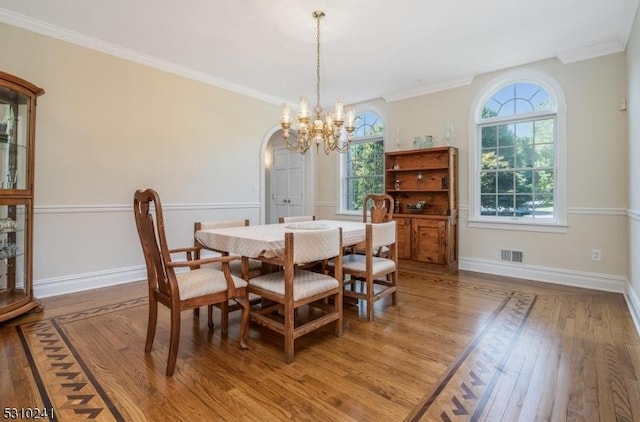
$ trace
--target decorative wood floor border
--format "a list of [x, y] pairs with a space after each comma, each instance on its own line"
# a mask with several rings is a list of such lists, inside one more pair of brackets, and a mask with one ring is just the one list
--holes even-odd
[[138, 298], [113, 305], [109, 305], [16, 327], [42, 399], [47, 408], [55, 407], [54, 417], [49, 420], [75, 420], [79, 418], [100, 421], [124, 421], [124, 419], [92, 373], [61, 327], [62, 324], [147, 304], [147, 298]]
[[[405, 420], [411, 422], [423, 420], [460, 421], [475, 420], [481, 414], [522, 331], [537, 300], [537, 295], [519, 292], [504, 291], [505, 297], [489, 318], [485, 326], [475, 337], [453, 363], [435, 388], [423, 398]], [[65, 420], [79, 418], [101, 421], [124, 421], [123, 417], [105, 392], [65, 333], [64, 324], [130, 308], [146, 305], [148, 301], [146, 296], [119, 303], [56, 317], [16, 327], [24, 350], [44, 404], [48, 407], [54, 406], [57, 412], [52, 420]]]
[[414, 409], [405, 421], [435, 421], [440, 420], [444, 422], [476, 420], [482, 412], [494, 388], [526, 322], [537, 300], [537, 295], [518, 292], [512, 292], [495, 310], [486, 326], [478, 334], [454, 362], [436, 387]]

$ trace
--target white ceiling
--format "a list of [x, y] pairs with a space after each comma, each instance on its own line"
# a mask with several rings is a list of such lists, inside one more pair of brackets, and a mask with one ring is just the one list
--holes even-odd
[[321, 24], [321, 94], [323, 104], [331, 104], [338, 98], [351, 103], [382, 97], [390, 101], [468, 83], [474, 75], [553, 57], [570, 62], [623, 51], [627, 42], [639, 0], [396, 0], [54, 0], [0, 0], [0, 21], [59, 38], [276, 103], [297, 101], [300, 95], [307, 95], [311, 104], [315, 103], [315, 22], [311, 13], [318, 8], [327, 14]]

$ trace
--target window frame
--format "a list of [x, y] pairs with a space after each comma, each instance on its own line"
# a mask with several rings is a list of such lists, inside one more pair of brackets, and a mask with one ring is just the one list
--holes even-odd
[[[567, 229], [567, 200], [566, 148], [567, 138], [566, 134], [567, 114], [564, 93], [560, 85], [551, 77], [541, 72], [527, 69], [519, 69], [501, 75], [488, 82], [478, 93], [470, 109], [469, 133], [469, 209], [468, 226], [472, 228], [516, 230], [564, 233]], [[480, 210], [481, 202], [480, 197], [481, 185], [480, 181], [482, 148], [481, 130], [488, 125], [495, 125], [550, 117], [555, 119], [554, 130], [554, 216], [549, 219], [535, 219], [513, 216], [492, 216], [482, 215]], [[555, 110], [545, 110], [502, 117], [482, 118], [483, 107], [492, 96], [501, 89], [516, 83], [528, 83], [538, 85], [546, 91], [556, 104]]]
[[[339, 197], [337, 214], [351, 216], [362, 216], [362, 210], [350, 210], [346, 209], [347, 199], [346, 183], [349, 152], [340, 153], [339, 162], [338, 189]], [[383, 131], [379, 134], [359, 137], [355, 137], [351, 142], [350, 149], [352, 145], [367, 143], [380, 142], [382, 145], [382, 168], [384, 169], [385, 138], [385, 130], [386, 126], [379, 112], [371, 110], [363, 110], [356, 115], [356, 120], [359, 115], [370, 114], [375, 114], [383, 127]], [[382, 193], [384, 193], [384, 181], [385, 175], [383, 170], [382, 177]]]

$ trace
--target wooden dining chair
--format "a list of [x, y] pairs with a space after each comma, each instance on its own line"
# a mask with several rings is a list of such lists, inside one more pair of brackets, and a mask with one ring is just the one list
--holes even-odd
[[[334, 335], [342, 336], [342, 289], [340, 281], [342, 277], [342, 232], [340, 228], [286, 232], [284, 242], [284, 270], [252, 278], [249, 285], [249, 291], [262, 297], [268, 301], [257, 307], [252, 307], [251, 320], [282, 335], [284, 339], [284, 360], [288, 363], [294, 362], [294, 341], [301, 336], [328, 324], [334, 324]], [[333, 276], [301, 269], [302, 264], [333, 258], [335, 272]], [[303, 306], [318, 307], [322, 312], [298, 312]]]
[[[200, 230], [234, 227], [238, 227], [249, 226], [250, 222], [248, 219], [240, 220], [224, 220], [198, 221], [194, 223], [194, 246], [198, 246], [210, 252], [209, 256], [225, 256], [229, 255], [227, 252], [213, 249], [201, 244], [195, 236], [195, 233]], [[248, 277], [251, 278], [261, 274], [262, 266], [261, 261], [254, 259], [248, 259]], [[242, 272], [242, 262], [239, 260], [234, 260], [229, 263], [230, 270], [233, 275], [244, 278], [246, 277]], [[195, 253], [195, 259], [200, 259], [200, 248]], [[209, 265], [211, 265], [219, 269], [221, 265], [220, 263], [214, 263]]]
[[[201, 249], [205, 249], [209, 252], [209, 256], [229, 256], [228, 252], [215, 249], [206, 246], [200, 243], [195, 236], [195, 233], [200, 230], [234, 227], [242, 227], [251, 225], [249, 219], [225, 220], [198, 221], [194, 223], [194, 246], [198, 247], [194, 253], [194, 259], [201, 259]], [[229, 268], [232, 275], [239, 277], [247, 280], [262, 273], [262, 262], [255, 259], [249, 259], [248, 262], [247, 274], [243, 274], [242, 259], [229, 261]], [[221, 303], [214, 305], [221, 310], [221, 326], [228, 326], [228, 317], [229, 313], [243, 308], [233, 300], [229, 300], [228, 303]], [[221, 269], [222, 264], [218, 261], [207, 265], [217, 269]], [[256, 303], [260, 298], [253, 295], [249, 295], [249, 300], [251, 304]], [[193, 311], [195, 318], [199, 315], [200, 308], [194, 308]]]
[[[366, 304], [367, 320], [373, 321], [373, 310], [375, 302], [391, 294], [392, 304], [396, 305], [396, 298], [398, 271], [396, 232], [396, 221], [374, 224], [366, 223], [365, 235], [364, 254], [347, 254], [343, 257], [342, 268], [344, 290], [343, 294], [345, 298], [352, 298], [363, 300]], [[388, 257], [375, 256], [378, 249], [383, 246], [388, 247]], [[330, 269], [335, 265], [335, 261], [329, 261], [328, 265]], [[347, 274], [350, 278], [346, 279]]]
[[[376, 224], [393, 221], [393, 197], [387, 194], [367, 194], [363, 201], [363, 222]], [[384, 257], [388, 257], [389, 251], [386, 246], [381, 246], [374, 251], [374, 256]], [[351, 253], [365, 254], [364, 244], [358, 244], [352, 246], [350, 249]]]
[[[227, 302], [233, 298], [242, 308], [240, 335], [240, 348], [247, 349], [246, 339], [250, 306], [247, 297], [247, 282], [241, 278], [231, 275], [229, 265], [236, 257], [223, 256], [197, 260], [192, 258], [199, 247], [187, 247], [176, 249], [169, 249], [165, 234], [162, 206], [158, 194], [152, 189], [136, 191], [134, 195], [134, 215], [147, 270], [147, 276], [149, 295], [149, 313], [145, 350], [148, 354], [152, 348], [157, 324], [158, 302], [170, 309], [170, 339], [166, 375], [172, 376], [175, 368], [180, 337], [181, 311], [208, 306], [208, 327], [213, 330], [212, 312], [213, 305]], [[214, 262], [222, 263], [221, 270], [209, 267], [198, 268], [198, 266]], [[172, 260], [172, 254], [186, 254], [186, 260]], [[222, 324], [221, 330], [226, 335], [228, 327]], [[188, 270], [176, 273], [176, 268]]]
[[280, 224], [284, 223], [301, 222], [311, 221], [315, 221], [316, 219], [315, 215], [310, 216], [309, 215], [305, 216], [297, 216], [279, 217], [279, 222]]

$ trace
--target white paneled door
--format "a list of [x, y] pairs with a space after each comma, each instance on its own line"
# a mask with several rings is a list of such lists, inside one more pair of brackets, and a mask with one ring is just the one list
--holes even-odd
[[278, 222], [280, 217], [304, 215], [303, 195], [304, 187], [304, 156], [297, 152], [291, 152], [283, 146], [276, 146], [273, 151], [273, 167], [271, 180], [272, 182], [271, 190], [272, 194], [271, 209], [272, 222]]

